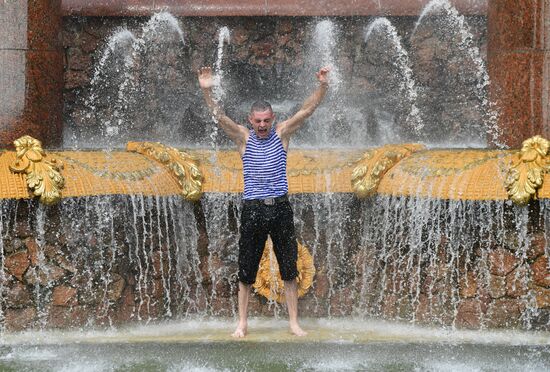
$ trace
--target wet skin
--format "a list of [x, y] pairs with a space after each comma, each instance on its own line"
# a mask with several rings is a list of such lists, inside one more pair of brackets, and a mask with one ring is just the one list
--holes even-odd
[[271, 129], [275, 120], [275, 116], [272, 111], [268, 109], [264, 111], [254, 111], [250, 113], [248, 119], [251, 124], [254, 131], [259, 138], [264, 139], [268, 137]]

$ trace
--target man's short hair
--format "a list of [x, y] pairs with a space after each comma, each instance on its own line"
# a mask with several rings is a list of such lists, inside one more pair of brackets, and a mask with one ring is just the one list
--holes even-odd
[[251, 107], [250, 113], [257, 112], [263, 112], [268, 110], [272, 112], [273, 112], [272, 106], [268, 102], [263, 100], [259, 100], [259, 101], [254, 102]]

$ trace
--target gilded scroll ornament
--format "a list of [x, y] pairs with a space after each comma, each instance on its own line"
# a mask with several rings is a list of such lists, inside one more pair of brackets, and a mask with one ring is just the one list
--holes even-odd
[[203, 177], [198, 167], [196, 160], [192, 156], [185, 152], [164, 145], [160, 143], [146, 142], [129, 142], [127, 145], [127, 151], [136, 152], [149, 157], [159, 162], [168, 168], [177, 181], [181, 188], [181, 193], [184, 198], [191, 201], [197, 201], [202, 196], [202, 187]]
[[[284, 283], [281, 278], [279, 273], [279, 269], [273, 249], [272, 241], [269, 238], [266, 243], [254, 285], [256, 292], [270, 300], [275, 300], [280, 303], [285, 303], [284, 287]], [[298, 296], [301, 297], [307, 293], [313, 282], [313, 278], [315, 274], [315, 268], [313, 263], [313, 259], [306, 247], [298, 243], [298, 256], [297, 265], [298, 275], [297, 280]]]
[[425, 146], [420, 144], [402, 144], [398, 145], [387, 145], [367, 151], [359, 161], [352, 173], [351, 180], [352, 188], [358, 197], [363, 198], [373, 195], [375, 193], [382, 178], [386, 172], [401, 160], [415, 152], [425, 149]]
[[61, 190], [64, 186], [64, 179], [60, 172], [63, 167], [61, 162], [53, 158], [47, 159], [47, 155], [43, 149], [40, 141], [27, 135], [13, 141], [16, 148], [16, 159], [13, 164], [9, 166], [10, 170], [15, 173], [25, 173], [26, 181], [28, 187], [34, 196], [38, 196], [43, 204], [50, 205], [56, 204], [61, 198]]
[[522, 149], [517, 153], [513, 155], [511, 166], [506, 174], [505, 185], [508, 195], [513, 202], [520, 205], [525, 205], [532, 199], [537, 199], [537, 190], [543, 185], [544, 173], [547, 171], [548, 163], [547, 157], [550, 146], [550, 142], [541, 136], [537, 135], [524, 141], [522, 145]]

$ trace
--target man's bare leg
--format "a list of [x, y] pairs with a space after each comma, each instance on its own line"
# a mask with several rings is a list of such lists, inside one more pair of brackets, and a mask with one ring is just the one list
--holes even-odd
[[251, 285], [245, 284], [239, 281], [238, 302], [239, 318], [239, 322], [237, 327], [232, 336], [238, 338], [242, 338], [246, 336], [247, 332], [247, 325], [248, 305], [249, 297], [251, 289]]
[[285, 281], [284, 284], [285, 294], [289, 316], [289, 322], [291, 333], [297, 336], [304, 336], [308, 333], [301, 329], [298, 323], [298, 309], [297, 305], [298, 301], [297, 286], [296, 279], [291, 281]]

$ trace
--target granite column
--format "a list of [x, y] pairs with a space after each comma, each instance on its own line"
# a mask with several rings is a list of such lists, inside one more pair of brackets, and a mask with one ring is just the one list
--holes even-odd
[[42, 141], [44, 146], [55, 147], [62, 145], [62, 123], [63, 55], [60, 38], [62, 20], [61, 13], [61, 0], [2, 0], [0, 4], [0, 93], [0, 148], [11, 148], [13, 140], [23, 135], [27, 134]]
[[550, 85], [550, 0], [531, 0], [527, 1], [509, 0], [488, 0], [488, 68], [491, 81], [490, 90], [490, 99], [496, 103], [500, 113], [498, 138], [492, 139], [494, 143], [501, 143], [514, 148], [521, 147], [522, 141], [533, 135], [540, 134], [548, 138], [550, 137], [549, 108]]

